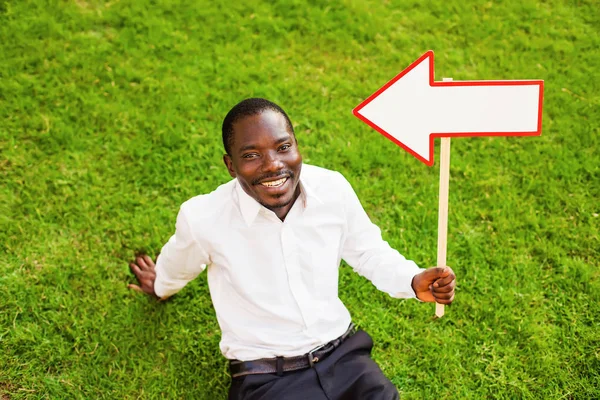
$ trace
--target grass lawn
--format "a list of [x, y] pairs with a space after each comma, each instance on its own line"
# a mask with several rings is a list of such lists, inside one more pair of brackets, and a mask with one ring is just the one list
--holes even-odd
[[456, 300], [442, 320], [433, 319], [433, 305], [391, 299], [344, 265], [340, 271], [340, 295], [358, 324], [375, 338], [374, 357], [406, 399], [516, 399], [600, 399], [600, 14], [597, 1], [461, 1], [457, 0], [228, 2], [222, 1], [32, 1], [0, 0], [0, 399], [44, 399], [225, 398], [229, 380], [226, 364], [218, 349], [220, 336], [204, 273], [168, 302], [157, 303], [125, 287], [134, 280], [126, 264], [139, 249], [155, 255], [173, 232], [177, 210], [185, 199], [211, 190], [230, 179], [222, 163], [221, 120], [230, 107], [245, 97], [266, 97], [280, 104], [292, 118], [305, 162], [341, 171], [351, 182], [370, 216], [395, 248], [424, 267], [436, 264], [438, 164], [429, 168], [351, 115], [354, 107], [427, 50], [436, 51], [436, 80], [541, 79], [545, 81], [543, 136], [452, 139], [448, 260], [460, 279]]

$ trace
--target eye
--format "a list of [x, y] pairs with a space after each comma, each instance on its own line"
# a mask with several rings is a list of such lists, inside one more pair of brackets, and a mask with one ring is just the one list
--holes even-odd
[[258, 157], [258, 154], [256, 153], [249, 153], [242, 155], [242, 158], [247, 159], [252, 159]]
[[286, 144], [282, 145], [279, 149], [280, 151], [284, 151], [289, 149], [292, 146], [289, 144]]

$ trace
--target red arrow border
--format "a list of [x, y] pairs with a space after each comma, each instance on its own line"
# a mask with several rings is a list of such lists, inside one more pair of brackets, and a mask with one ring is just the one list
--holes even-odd
[[[432, 50], [429, 50], [418, 59], [369, 97], [354, 108], [353, 114], [367, 124], [411, 154], [422, 162], [429, 166], [433, 166], [434, 162], [434, 139], [437, 137], [460, 137], [483, 136], [540, 136], [542, 127], [542, 115], [544, 80], [510, 80], [496, 81], [492, 80], [480, 81], [461, 81], [439, 82], [434, 82], [434, 54]], [[430, 71], [429, 80], [429, 85], [433, 87], [458, 86], [509, 86], [540, 85], [538, 108], [538, 122], [536, 131], [518, 132], [472, 132], [450, 133], [440, 132], [430, 133], [430, 150], [429, 159], [425, 159], [377, 125], [359, 113], [361, 109], [371, 102], [392, 85], [408, 73], [428, 57]]]

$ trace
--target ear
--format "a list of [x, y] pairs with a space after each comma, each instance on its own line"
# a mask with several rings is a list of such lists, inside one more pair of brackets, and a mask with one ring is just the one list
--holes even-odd
[[233, 167], [233, 163], [231, 158], [228, 154], [224, 154], [223, 159], [224, 162], [227, 168], [229, 173], [232, 178], [236, 178], [236, 173]]

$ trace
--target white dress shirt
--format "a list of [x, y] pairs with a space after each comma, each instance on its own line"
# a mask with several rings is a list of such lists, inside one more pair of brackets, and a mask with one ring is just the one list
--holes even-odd
[[271, 211], [261, 205], [246, 193], [236, 179], [220, 186], [212, 193], [191, 198], [182, 205], [177, 218], [176, 231], [162, 250], [156, 265], [155, 293], [162, 298], [177, 292], [207, 267], [209, 289], [222, 335], [220, 348], [225, 358], [245, 361], [268, 357], [301, 355], [342, 335], [351, 321], [350, 314], [338, 297], [338, 269], [342, 259], [361, 275], [367, 278], [380, 290], [398, 298], [415, 298], [411, 279], [422, 270], [412, 261], [407, 260], [382, 239], [379, 228], [371, 222], [348, 181], [338, 172], [303, 164], [300, 179], [301, 193], [283, 222]]

